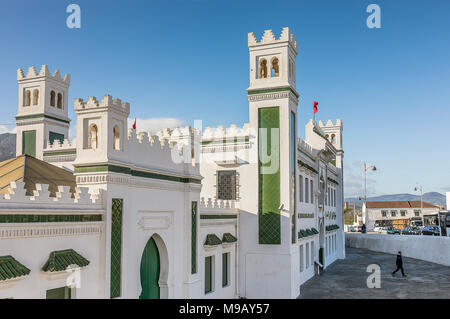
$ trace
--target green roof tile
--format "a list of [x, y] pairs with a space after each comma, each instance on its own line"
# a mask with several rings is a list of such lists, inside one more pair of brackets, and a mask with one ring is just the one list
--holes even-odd
[[51, 252], [49, 258], [45, 264], [41, 269], [45, 272], [57, 272], [66, 270], [68, 266], [72, 265], [76, 265], [79, 267], [83, 267], [87, 266], [90, 262], [72, 249], [63, 250]]
[[230, 233], [224, 233], [223, 235], [222, 242], [225, 243], [233, 243], [237, 241], [237, 238], [235, 237]]
[[20, 263], [15, 259], [11, 256], [0, 256], [0, 281], [3, 281], [20, 277], [28, 275], [30, 273], [30, 269], [29, 269]]
[[222, 241], [214, 234], [208, 234], [205, 241], [204, 245], [209, 246], [213, 246], [222, 244]]

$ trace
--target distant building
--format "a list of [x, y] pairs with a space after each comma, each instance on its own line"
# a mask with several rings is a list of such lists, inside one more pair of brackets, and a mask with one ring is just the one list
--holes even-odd
[[399, 229], [406, 227], [417, 221], [422, 221], [422, 216], [425, 215], [438, 214], [440, 207], [426, 202], [416, 201], [379, 201], [377, 202], [366, 202], [363, 206], [363, 215], [365, 218], [365, 222], [367, 231], [373, 231], [375, 227], [381, 227], [392, 226]]

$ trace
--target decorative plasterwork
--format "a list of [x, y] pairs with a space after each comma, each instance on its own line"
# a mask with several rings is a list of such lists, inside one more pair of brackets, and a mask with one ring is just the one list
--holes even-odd
[[143, 215], [139, 220], [138, 224], [142, 230], [147, 230], [166, 229], [170, 228], [173, 222], [173, 212], [148, 211], [139, 211], [138, 213]]
[[0, 226], [0, 239], [32, 238], [53, 237], [88, 235], [97, 235], [101, 234], [103, 226], [103, 222], [88, 222], [80, 224], [66, 223], [62, 224], [48, 223], [36, 225], [37, 224], [28, 224]]

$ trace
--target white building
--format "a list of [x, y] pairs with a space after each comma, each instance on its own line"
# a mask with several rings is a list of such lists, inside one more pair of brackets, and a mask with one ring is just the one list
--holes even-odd
[[[68, 74], [62, 80], [58, 70], [52, 76], [45, 65], [38, 74], [33, 66], [26, 74], [18, 70], [19, 93], [17, 123], [17, 158], [0, 164], [5, 185], [1, 185], [0, 208], [0, 298], [289, 298], [296, 298], [301, 292], [301, 284], [339, 258], [345, 258], [343, 227], [343, 174], [342, 121], [319, 123], [310, 120], [305, 128], [305, 141], [297, 137], [299, 94], [296, 89], [296, 70], [297, 42], [288, 28], [284, 28], [278, 40], [269, 29], [259, 42], [251, 32], [248, 37], [250, 55], [249, 122], [242, 127], [194, 129], [190, 127], [163, 130], [154, 135], [129, 129], [126, 122], [131, 106], [106, 94], [101, 101], [91, 96], [87, 101], [76, 99], [74, 105], [77, 114], [76, 143], [71, 144], [67, 139], [69, 126], [67, 97], [70, 81]], [[22, 160], [28, 173], [16, 174]], [[70, 282], [80, 282], [79, 287], [67, 287]], [[79, 271], [70, 270], [70, 265], [77, 265]]]
[[[365, 222], [367, 232], [374, 231], [374, 227], [383, 227], [392, 226], [398, 229], [401, 229], [415, 223], [415, 222], [422, 223], [424, 217], [439, 214], [440, 207], [425, 202], [415, 201], [380, 201], [378, 202], [368, 202], [363, 204], [363, 215], [367, 222]], [[427, 225], [426, 220], [424, 225]]]

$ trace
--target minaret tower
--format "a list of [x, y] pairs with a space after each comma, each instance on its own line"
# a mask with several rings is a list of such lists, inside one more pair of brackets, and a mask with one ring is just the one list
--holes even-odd
[[[258, 240], [259, 244], [280, 245], [289, 244], [296, 241], [295, 220], [295, 184], [297, 125], [297, 108], [299, 95], [296, 90], [296, 73], [297, 42], [288, 27], [282, 29], [280, 37], [276, 38], [271, 30], [266, 30], [261, 41], [257, 41], [254, 33], [248, 33], [248, 43], [250, 58], [250, 85], [248, 90], [250, 125], [257, 130], [258, 140], [258, 152], [259, 156], [258, 171], [259, 196], [258, 201], [258, 227], [259, 231]], [[289, 219], [281, 218], [281, 214], [289, 214]]]
[[252, 150], [257, 150], [258, 158], [252, 158], [247, 172], [248, 188], [252, 190], [239, 207], [251, 214], [240, 214], [239, 221], [240, 232], [244, 239], [240, 241], [240, 260], [243, 260], [241, 270], [246, 275], [240, 276], [240, 293], [249, 298], [269, 298], [271, 287], [284, 287], [281, 298], [293, 298], [298, 296], [298, 253], [296, 221], [296, 184], [297, 148], [297, 111], [299, 95], [296, 90], [296, 73], [297, 42], [288, 28], [284, 28], [277, 39], [271, 30], [266, 30], [260, 42], [253, 33], [248, 33], [248, 42], [250, 62], [250, 84], [247, 90], [249, 103], [249, 118], [252, 131], [250, 138]]
[[39, 73], [34, 66], [29, 68], [26, 77], [22, 69], [18, 69], [17, 74], [17, 78], [19, 90], [18, 97], [18, 112], [16, 118], [17, 133], [16, 138], [16, 156], [23, 154], [27, 154], [42, 160], [43, 158], [43, 149], [56, 140], [58, 140], [62, 143], [68, 136], [70, 120], [68, 117], [68, 94], [70, 83], [70, 76], [68, 73], [62, 79], [58, 69], [51, 75], [47, 65], [43, 65]]

